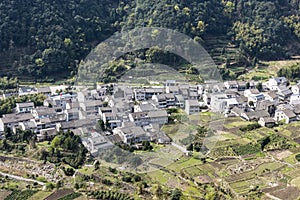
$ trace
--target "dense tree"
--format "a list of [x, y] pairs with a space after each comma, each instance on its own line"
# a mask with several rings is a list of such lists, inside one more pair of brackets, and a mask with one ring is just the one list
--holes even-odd
[[[138, 27], [163, 27], [173, 29], [188, 35], [194, 39], [211, 48], [207, 38], [217, 36], [225, 38], [215, 43], [222, 43], [226, 40], [237, 45], [238, 50], [234, 59], [242, 66], [255, 64], [258, 59], [264, 60], [285, 58], [299, 51], [300, 24], [299, 13], [299, 1], [293, 0], [205, 0], [201, 1], [195, 0], [182, 1], [176, 0], [166, 0], [156, 1], [146, 0], [142, 1], [124, 0], [115, 1], [107, 0], [99, 1], [93, 0], [89, 1], [85, 0], [79, 1], [38, 0], [34, 2], [29, 0], [19, 1], [3, 0], [0, 4], [0, 76], [7, 75], [7, 76], [16, 75], [23, 79], [30, 78], [36, 81], [51, 81], [76, 74], [78, 64], [89, 53], [90, 49], [117, 31], [126, 30]], [[174, 63], [178, 65], [185, 64], [182, 60], [154, 47], [146, 50], [137, 52], [127, 56], [138, 57], [149, 62], [161, 62], [168, 64]], [[134, 66], [133, 62], [127, 62], [128, 57], [124, 57], [118, 62], [112, 62], [105, 78], [105, 83], [117, 80], [119, 74]], [[235, 78], [234, 73], [226, 67], [222, 73], [226, 79]], [[222, 54], [226, 57], [226, 48], [222, 49]], [[230, 63], [226, 62], [228, 68]]]
[[279, 75], [277, 76], [282, 76], [288, 78], [289, 80], [293, 80], [295, 81], [299, 80], [300, 74], [300, 63], [297, 63], [290, 66], [287, 66], [283, 67], [279, 70], [277, 74]]
[[[82, 165], [86, 157], [87, 150], [83, 145], [79, 136], [75, 135], [74, 134], [73, 132], [69, 131], [66, 132], [60, 131], [57, 136], [54, 137], [51, 143], [51, 147], [49, 148], [47, 153], [44, 152], [41, 157], [42, 160], [45, 160], [45, 156], [48, 159], [46, 160], [54, 163], [58, 163], [62, 162], [68, 164], [73, 167], [77, 168], [81, 165]], [[67, 172], [68, 173], [71, 171]]]
[[36, 105], [34, 106], [41, 106], [46, 98], [46, 96], [42, 94], [33, 94], [31, 95], [25, 95], [17, 97], [13, 96], [9, 97], [5, 99], [0, 99], [0, 117], [5, 114], [7, 114], [12, 113], [13, 109], [14, 108], [16, 107], [16, 103], [31, 102], [32, 102]]
[[172, 191], [171, 196], [171, 200], [180, 200], [182, 195], [182, 193], [180, 189], [176, 188]]

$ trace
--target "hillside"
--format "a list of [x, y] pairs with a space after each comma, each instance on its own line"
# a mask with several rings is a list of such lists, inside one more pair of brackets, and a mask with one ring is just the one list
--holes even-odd
[[[46, 81], [60, 80], [76, 74], [77, 66], [80, 60], [84, 59], [93, 47], [110, 36], [117, 31], [126, 30], [138, 27], [153, 26], [174, 29], [186, 34], [198, 41], [208, 50], [218, 65], [223, 65], [222, 72], [225, 78], [231, 78], [243, 72], [243, 67], [254, 65], [260, 60], [272, 60], [285, 59], [297, 53], [299, 49], [300, 33], [299, 1], [293, 0], [276, 0], [272, 1], [262, 0], [205, 0], [200, 2], [196, 0], [181, 1], [177, 0], [146, 1], [120, 0], [81, 0], [61, 1], [55, 0], [15, 1], [3, 0], [0, 5], [0, 76], [17, 76], [23, 80]], [[140, 54], [134, 56], [143, 58]]]

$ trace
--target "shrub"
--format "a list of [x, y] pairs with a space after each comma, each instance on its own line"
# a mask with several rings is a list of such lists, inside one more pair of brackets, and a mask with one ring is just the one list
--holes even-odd
[[299, 163], [300, 161], [300, 154], [297, 154], [295, 157], [295, 158]]
[[261, 127], [261, 125], [257, 123], [252, 123], [254, 124], [250, 124], [244, 127], [241, 127], [240, 130], [244, 132], [247, 131], [251, 131], [257, 129]]

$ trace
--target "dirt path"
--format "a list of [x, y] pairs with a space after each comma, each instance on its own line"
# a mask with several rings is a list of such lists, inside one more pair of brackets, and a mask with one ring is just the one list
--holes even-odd
[[34, 183], [35, 182], [40, 185], [44, 186], [45, 184], [46, 183], [42, 182], [32, 179], [29, 179], [18, 176], [5, 173], [1, 172], [0, 171], [0, 175], [5, 177], [6, 176], [13, 179], [21, 181], [30, 182]]

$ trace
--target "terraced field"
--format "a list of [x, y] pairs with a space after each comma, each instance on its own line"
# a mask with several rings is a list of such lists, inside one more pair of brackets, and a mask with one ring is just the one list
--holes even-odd
[[52, 193], [52, 194], [45, 198], [45, 200], [57, 200], [64, 197], [65, 196], [70, 194], [73, 193], [73, 190], [69, 189], [61, 189], [59, 190], [58, 190]]
[[38, 191], [29, 190], [25, 190], [23, 191], [14, 191], [5, 198], [5, 200], [24, 200], [28, 199], [36, 193]]

